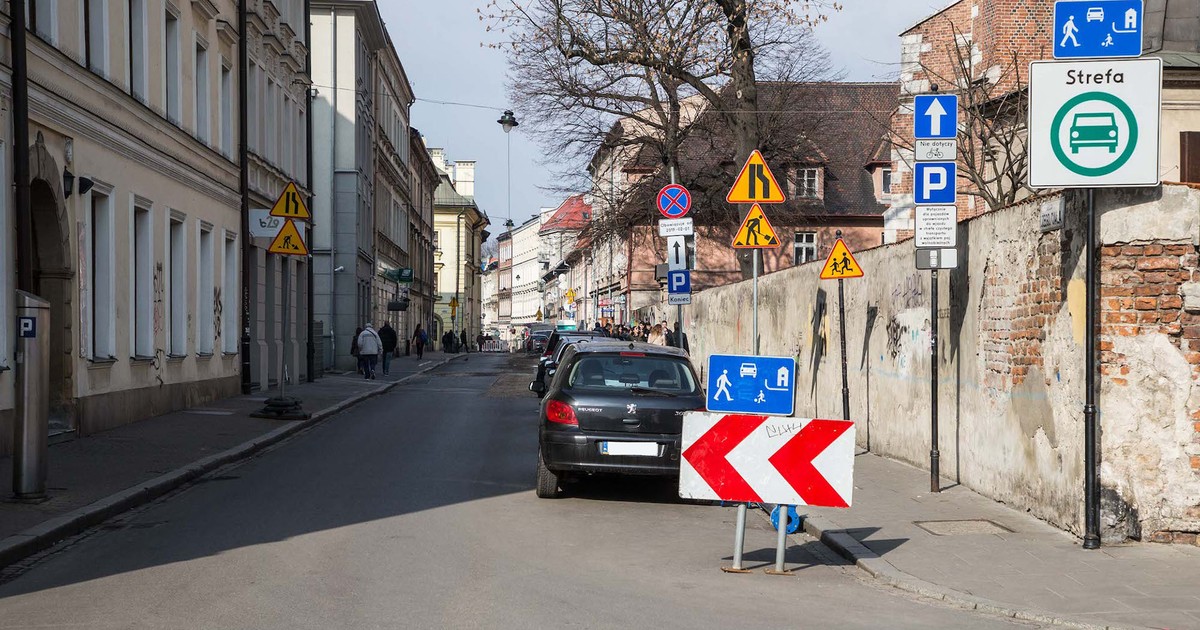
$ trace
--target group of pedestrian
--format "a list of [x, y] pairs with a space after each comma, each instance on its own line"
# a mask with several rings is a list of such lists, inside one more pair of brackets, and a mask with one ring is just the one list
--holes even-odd
[[602, 333], [606, 336], [627, 341], [638, 341], [663, 346], [678, 347], [690, 353], [690, 346], [687, 335], [681, 331], [681, 325], [676, 321], [672, 328], [668, 326], [668, 322], [664, 320], [660, 323], [654, 324], [647, 322], [638, 323], [631, 327], [627, 325], [620, 325], [614, 326], [611, 322], [602, 326], [599, 321], [594, 324], [593, 331]]
[[[398, 332], [386, 321], [377, 331], [369, 321], [365, 326], [356, 329], [351, 344], [351, 354], [357, 358], [357, 373], [363, 375], [368, 380], [377, 378], [376, 367], [381, 365], [383, 375], [389, 375], [391, 360], [400, 356]], [[424, 349], [428, 342], [428, 335], [418, 323], [410, 340], [419, 360], [423, 357]]]

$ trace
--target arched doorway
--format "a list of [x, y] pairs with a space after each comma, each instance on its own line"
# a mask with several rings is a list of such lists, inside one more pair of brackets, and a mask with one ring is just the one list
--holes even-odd
[[44, 145], [44, 138], [39, 131], [35, 145], [30, 149], [30, 193], [34, 249], [33, 256], [34, 293], [50, 302], [50, 359], [49, 363], [50, 431], [51, 435], [76, 430], [75, 398], [72, 386], [72, 336], [74, 317], [71, 310], [74, 273], [69, 243], [69, 222], [63, 197], [61, 170]]

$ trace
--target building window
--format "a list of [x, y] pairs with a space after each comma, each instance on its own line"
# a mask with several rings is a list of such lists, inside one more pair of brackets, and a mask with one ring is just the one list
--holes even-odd
[[90, 196], [90, 235], [91, 243], [90, 276], [91, 300], [89, 306], [91, 313], [91, 359], [109, 359], [115, 357], [115, 332], [113, 306], [113, 234], [111, 197], [94, 189]]
[[134, 357], [149, 358], [155, 354], [155, 345], [153, 315], [153, 267], [154, 261], [152, 215], [149, 204], [135, 205], [134, 214], [132, 247], [133, 315], [132, 344]]
[[279, 164], [277, 143], [278, 133], [278, 122], [281, 117], [277, 115], [266, 115], [266, 112], [277, 112], [276, 104], [278, 91], [274, 80], [268, 79], [267, 86], [264, 117], [259, 119], [263, 123], [262, 126], [266, 128], [266, 136], [264, 140], [264, 156], [270, 163]]
[[169, 321], [168, 354], [179, 357], [187, 354], [187, 298], [186, 285], [187, 281], [186, 226], [184, 218], [173, 215], [170, 220], [168, 239], [168, 253], [167, 257], [169, 268], [168, 273], [169, 283]]
[[25, 0], [27, 11], [27, 28], [39, 36], [52, 43], [57, 43], [57, 16], [55, 0]]
[[180, 42], [179, 29], [180, 25], [179, 18], [168, 11], [165, 15], [164, 77], [165, 101], [165, 109], [168, 119], [177, 125], [181, 123]]
[[892, 185], [892, 168], [884, 168], [882, 171], [882, 179], [881, 190], [883, 194], [890, 194]]
[[81, 4], [84, 13], [82, 23], [84, 34], [84, 47], [85, 67], [102, 76], [107, 76], [107, 42], [108, 30], [106, 26], [107, 18], [106, 3], [102, 0], [84, 0]]
[[146, 43], [147, 39], [146, 24], [146, 0], [128, 0], [128, 25], [129, 31], [128, 70], [130, 93], [134, 98], [142, 102], [146, 102]]
[[[234, 305], [237, 304], [238, 296], [237, 290], [238, 276], [238, 252], [236, 236], [227, 232], [225, 237], [224, 250], [222, 301], [222, 328], [221, 332], [223, 351], [227, 353], [236, 353], [238, 349], [237, 323], [238, 319]], [[231, 308], [225, 309], [223, 304], [229, 304]]]
[[[260, 70], [257, 65], [251, 64], [249, 69], [248, 86], [248, 115], [255, 121], [261, 120], [261, 110], [260, 105], [261, 93], [259, 81], [260, 74]], [[258, 139], [261, 133], [262, 125], [254, 125], [251, 129], [247, 140], [251, 151], [257, 152], [260, 144]]]
[[232, 116], [232, 103], [235, 97], [232, 88], [232, 72], [229, 66], [222, 62], [221, 68], [220, 91], [219, 100], [220, 104], [221, 128], [220, 142], [222, 152], [228, 157], [232, 157], [232, 129], [233, 125]]
[[819, 195], [819, 169], [812, 167], [797, 168], [795, 184], [796, 196], [804, 198], [817, 198]]
[[795, 265], [801, 264], [815, 260], [817, 255], [816, 244], [816, 232], [794, 232], [794, 245], [793, 260]]
[[212, 354], [216, 335], [214, 314], [216, 285], [214, 283], [214, 243], [212, 227], [201, 224], [199, 238], [199, 263], [197, 271], [198, 279], [198, 310], [197, 353], [204, 355]]
[[210, 100], [209, 87], [209, 68], [207, 50], [203, 43], [197, 40], [195, 48], [195, 70], [194, 75], [195, 87], [195, 130], [197, 138], [207, 144], [210, 140], [210, 123], [209, 104]]

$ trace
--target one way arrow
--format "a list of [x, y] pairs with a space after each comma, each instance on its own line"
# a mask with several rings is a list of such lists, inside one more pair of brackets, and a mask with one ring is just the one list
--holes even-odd
[[813, 464], [813, 460], [820, 455], [845, 432], [851, 427], [852, 423], [846, 421], [814, 419], [768, 459], [808, 506], [848, 507], [848, 503]]
[[930, 136], [941, 136], [941, 119], [948, 114], [941, 104], [940, 99], [934, 98], [924, 114], [930, 118]]
[[674, 252], [675, 256], [674, 259], [678, 265], [678, 263], [682, 262], [682, 258], [680, 256], [680, 245], [677, 241], [674, 245]]

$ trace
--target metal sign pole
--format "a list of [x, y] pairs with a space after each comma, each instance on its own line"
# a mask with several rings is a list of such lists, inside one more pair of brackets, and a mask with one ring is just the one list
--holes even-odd
[[933, 269], [931, 274], [931, 418], [930, 484], [932, 492], [936, 493], [940, 492], [939, 467], [940, 454], [938, 449], [939, 441], [938, 416], [938, 322], [938, 269]]
[[[744, 544], [747, 510], [747, 503], [740, 503], [738, 507], [735, 534], [735, 547], [732, 567], [722, 569], [728, 572], [747, 572], [742, 566], [742, 560]], [[759, 250], [754, 248], [752, 263], [753, 268], [752, 331], [753, 338], [752, 343], [753, 354], [757, 356], [759, 352], [758, 331], [758, 280]], [[780, 548], [784, 545], [781, 541]]]
[[1096, 418], [1097, 412], [1095, 393], [1096, 353], [1095, 349], [1097, 296], [1097, 268], [1099, 260], [1096, 249], [1096, 218], [1094, 202], [1094, 189], [1088, 188], [1087, 193], [1087, 228], [1086, 245], [1087, 259], [1085, 337], [1085, 404], [1084, 408], [1085, 440], [1085, 533], [1083, 545], [1084, 549], [1098, 549], [1101, 542], [1099, 527], [1100, 509], [1097, 428]]
[[[845, 314], [844, 299], [844, 279], [838, 278], [838, 285], [839, 307], [839, 325], [840, 335], [841, 357], [842, 397], [843, 415], [843, 419], [848, 420], [850, 412], [849, 405], [848, 376], [847, 360]], [[841, 230], [836, 230], [836, 237], [840, 240], [842, 236]]]

